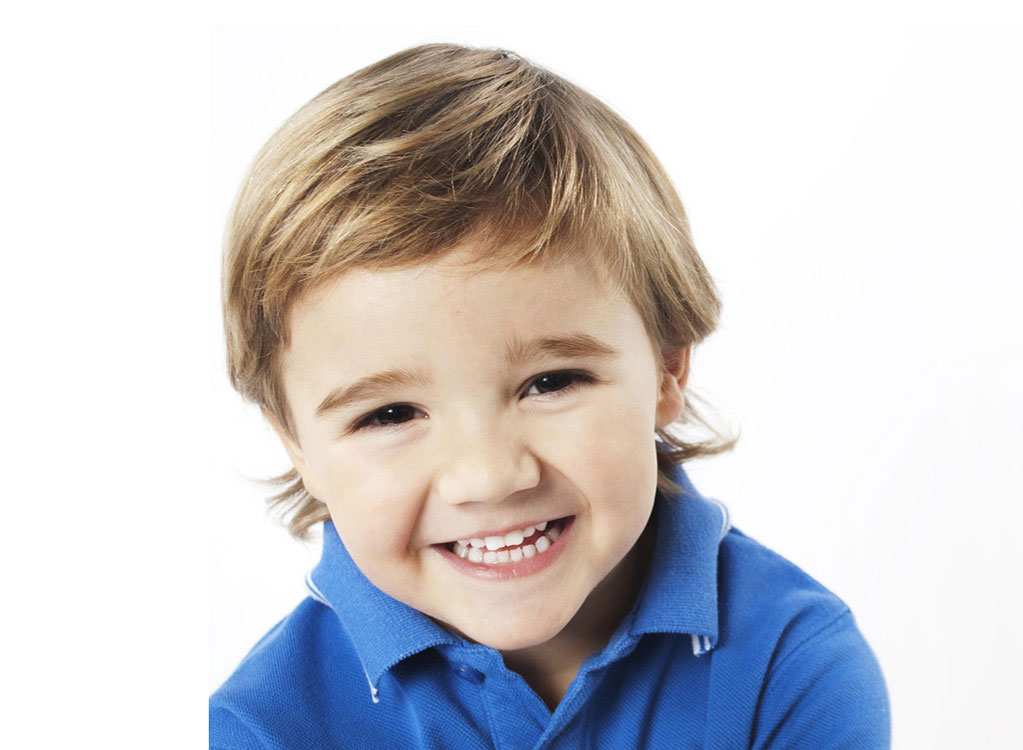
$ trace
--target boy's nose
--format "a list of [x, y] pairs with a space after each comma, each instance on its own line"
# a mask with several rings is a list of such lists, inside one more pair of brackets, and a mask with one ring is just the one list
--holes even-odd
[[449, 443], [442, 454], [435, 480], [435, 492], [442, 501], [453, 504], [474, 502], [495, 503], [517, 492], [536, 487], [540, 481], [540, 462], [523, 441], [502, 431], [499, 427], [463, 430], [458, 436], [448, 436]]

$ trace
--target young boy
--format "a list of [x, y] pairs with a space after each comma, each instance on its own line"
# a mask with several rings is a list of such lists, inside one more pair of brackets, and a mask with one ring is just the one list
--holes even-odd
[[888, 703], [881, 671], [846, 605], [803, 572], [730, 526], [725, 507], [698, 494], [681, 463], [732, 447], [726, 440], [688, 443], [668, 426], [698, 419], [685, 398], [691, 348], [714, 329], [720, 301], [690, 238], [683, 206], [656, 158], [626, 123], [586, 92], [510, 53], [437, 44], [404, 51], [341, 80], [293, 115], [259, 154], [235, 204], [227, 243], [224, 295], [230, 377], [241, 394], [261, 406], [295, 465], [275, 501], [290, 509], [290, 529], [297, 537], [323, 522], [323, 558], [306, 580], [312, 595], [266, 635], [211, 699], [211, 748], [451, 747], [456, 748], [887, 748]]

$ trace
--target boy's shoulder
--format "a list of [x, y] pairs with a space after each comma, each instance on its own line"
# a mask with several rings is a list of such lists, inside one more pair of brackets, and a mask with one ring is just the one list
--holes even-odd
[[788, 559], [733, 526], [722, 540], [718, 554], [719, 638], [721, 643], [770, 661], [762, 665], [771, 673], [797, 649], [810, 647], [831, 628], [857, 628], [849, 606], [837, 595]]
[[719, 617], [734, 637], [750, 638], [776, 627], [808, 627], [823, 626], [850, 613], [850, 609], [844, 601], [794, 563], [733, 526], [721, 541], [718, 557], [719, 581]]
[[318, 736], [323, 732], [316, 719], [326, 713], [325, 703], [344, 700], [344, 696], [369, 693], [363, 677], [361, 685], [357, 680], [363, 673], [359, 660], [339, 620], [330, 609], [311, 597], [307, 597], [289, 614], [268, 631], [249, 652], [230, 676], [210, 697], [210, 748], [276, 747], [274, 737], [291, 737], [295, 742], [290, 747], [305, 747], [301, 738]]
[[[718, 555], [719, 641], [714, 656], [719, 695], [715, 695], [716, 723], [722, 726], [741, 726], [752, 719], [749, 736], [774, 737], [783, 747], [791, 739], [795, 746], [832, 746], [887, 747], [890, 718], [886, 686], [878, 661], [845, 602], [795, 564], [734, 527], [723, 537]], [[809, 744], [800, 744], [796, 737], [813, 738]]]

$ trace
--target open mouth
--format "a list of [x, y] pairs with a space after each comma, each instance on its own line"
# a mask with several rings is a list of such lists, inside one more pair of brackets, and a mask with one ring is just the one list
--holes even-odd
[[450, 552], [470, 562], [488, 565], [498, 565], [517, 562], [544, 554], [559, 537], [572, 516], [570, 516], [513, 531], [501, 536], [493, 536], [455, 541], [445, 545]]

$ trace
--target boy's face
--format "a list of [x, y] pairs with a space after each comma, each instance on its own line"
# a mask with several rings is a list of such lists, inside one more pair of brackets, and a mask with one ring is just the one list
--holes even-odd
[[[429, 264], [388, 272], [352, 271], [301, 298], [292, 311], [290, 348], [284, 353], [282, 376], [298, 440], [283, 440], [310, 494], [324, 502], [350, 555], [367, 578], [381, 590], [476, 641], [501, 649], [525, 648], [547, 641], [568, 625], [590, 595], [632, 551], [652, 512], [657, 479], [654, 427], [666, 426], [680, 414], [684, 371], [662, 377], [640, 316], [628, 299], [605, 288], [594, 275], [575, 265], [467, 273], [460, 268], [475, 248], [468, 244]], [[508, 562], [471, 562], [480, 555], [452, 547], [457, 540], [491, 537], [542, 522], [562, 532], [546, 550], [536, 531], [527, 539], [504, 538], [504, 550], [480, 549]]]

